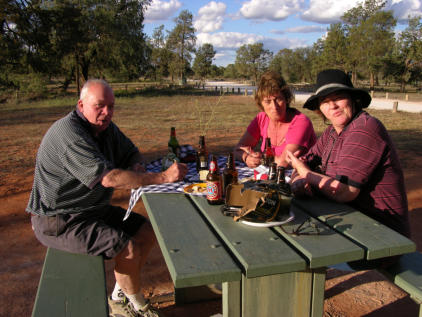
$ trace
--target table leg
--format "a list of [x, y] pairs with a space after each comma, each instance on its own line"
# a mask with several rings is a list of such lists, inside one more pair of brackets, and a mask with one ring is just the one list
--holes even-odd
[[314, 270], [313, 279], [313, 289], [311, 313], [311, 317], [319, 317], [323, 316], [324, 310], [324, 300], [325, 286], [326, 272], [326, 268], [322, 268]]
[[242, 279], [242, 317], [269, 316], [281, 316], [310, 317], [321, 317], [323, 312], [325, 270], [319, 271], [308, 270], [308, 271], [295, 272], [272, 275], [254, 278], [246, 278], [243, 274]]
[[241, 281], [235, 281], [233, 282], [224, 282], [222, 285], [222, 292], [223, 290], [222, 299], [223, 317], [241, 317]]

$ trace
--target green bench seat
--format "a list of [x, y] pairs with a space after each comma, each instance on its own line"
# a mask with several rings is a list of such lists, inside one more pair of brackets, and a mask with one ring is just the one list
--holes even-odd
[[77, 317], [108, 316], [108, 307], [106, 291], [106, 283], [104, 266], [104, 262], [102, 256], [94, 256], [70, 253], [58, 250], [52, 248], [48, 248], [46, 255], [42, 272], [33, 309], [32, 317], [41, 317], [52, 316], [57, 317], [64, 316], [68, 317], [73, 316]]
[[379, 270], [395, 284], [409, 294], [412, 299], [420, 305], [419, 316], [422, 317], [422, 253], [414, 252], [401, 256], [399, 262], [385, 270]]

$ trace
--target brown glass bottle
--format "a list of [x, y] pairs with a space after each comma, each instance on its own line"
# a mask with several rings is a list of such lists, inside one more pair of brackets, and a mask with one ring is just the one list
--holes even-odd
[[285, 168], [281, 166], [278, 166], [277, 169], [277, 174], [276, 183], [282, 185], [280, 184], [285, 184]]
[[273, 163], [271, 163], [269, 170], [268, 176], [268, 180], [275, 181], [276, 181], [277, 173], [277, 165], [274, 161]]
[[207, 184], [207, 192], [206, 196], [207, 198], [207, 202], [211, 205], [217, 205], [223, 203], [222, 191], [221, 176], [219, 172], [216, 156], [212, 155], [209, 165], [209, 170], [208, 174], [206, 178]]
[[222, 179], [222, 189], [223, 197], [225, 197], [226, 191], [227, 186], [230, 184], [237, 184], [238, 180], [238, 172], [236, 169], [234, 162], [234, 158], [233, 153], [229, 153], [227, 157], [227, 161], [226, 166], [223, 172]]
[[265, 141], [265, 147], [262, 160], [262, 164], [268, 167], [270, 167], [271, 163], [275, 162], [274, 161], [274, 153], [271, 146], [271, 139], [267, 137]]
[[206, 147], [205, 138], [204, 136], [200, 136], [199, 139], [198, 149], [197, 153], [196, 164], [196, 169], [198, 173], [202, 170], [208, 170], [208, 152]]
[[175, 127], [171, 127], [170, 136], [170, 140], [169, 138], [168, 145], [169, 151], [171, 150], [176, 156], [176, 157], [180, 158], [180, 146], [178, 141], [176, 137], [176, 134]]

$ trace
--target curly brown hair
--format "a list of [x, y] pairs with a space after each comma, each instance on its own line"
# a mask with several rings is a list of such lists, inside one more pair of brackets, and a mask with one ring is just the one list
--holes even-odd
[[279, 73], [272, 71], [267, 71], [261, 76], [257, 92], [255, 95], [255, 101], [258, 107], [263, 111], [263, 107], [261, 102], [263, 98], [270, 96], [278, 95], [280, 92], [285, 97], [286, 101], [286, 108], [288, 109], [293, 98], [293, 94], [290, 88], [287, 84], [283, 77]]

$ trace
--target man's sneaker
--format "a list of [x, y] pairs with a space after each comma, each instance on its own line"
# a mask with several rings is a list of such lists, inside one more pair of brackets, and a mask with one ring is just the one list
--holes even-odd
[[127, 308], [128, 302], [126, 296], [124, 299], [120, 300], [113, 300], [110, 295], [108, 299], [109, 311], [109, 316], [112, 317], [126, 317], [128, 316], [127, 312]]
[[117, 295], [118, 297], [118, 299], [113, 299], [111, 295], [110, 296], [110, 300], [112, 300], [114, 302], [118, 303], [122, 305], [126, 305], [128, 302], [128, 298], [127, 298], [122, 290], [123, 289], [118, 289]]
[[135, 310], [132, 304], [132, 303], [129, 302], [125, 307], [125, 311], [127, 312], [127, 316], [136, 317], [164, 317], [164, 315], [154, 308], [149, 302], [146, 306], [145, 310]]

